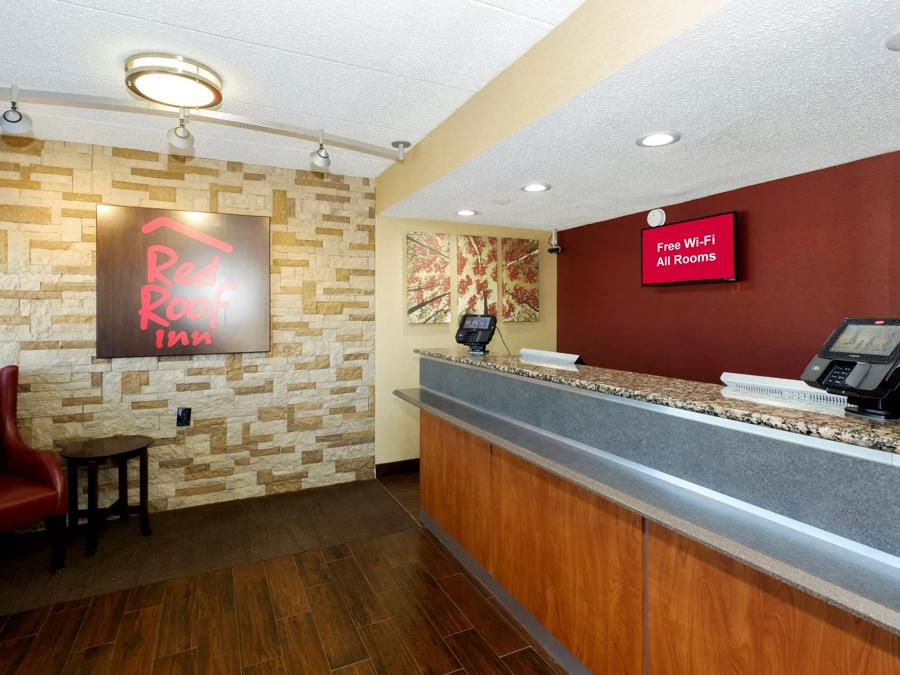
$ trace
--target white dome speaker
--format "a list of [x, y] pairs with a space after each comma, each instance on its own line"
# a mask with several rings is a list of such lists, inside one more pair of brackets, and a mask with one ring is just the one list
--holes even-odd
[[664, 225], [666, 221], [666, 214], [663, 209], [657, 208], [648, 212], [646, 220], [648, 225], [651, 227], [658, 227]]

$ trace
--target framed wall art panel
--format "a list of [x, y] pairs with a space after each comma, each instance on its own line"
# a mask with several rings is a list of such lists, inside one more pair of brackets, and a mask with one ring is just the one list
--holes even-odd
[[450, 234], [440, 233], [409, 232], [406, 238], [406, 309], [408, 324], [450, 323]]
[[457, 253], [457, 271], [458, 311], [460, 315], [465, 313], [497, 315], [498, 293], [498, 241], [496, 237], [468, 235], [459, 235]]
[[535, 239], [503, 238], [501, 246], [502, 320], [510, 322], [535, 322], [540, 320], [539, 287], [539, 259], [540, 241]]

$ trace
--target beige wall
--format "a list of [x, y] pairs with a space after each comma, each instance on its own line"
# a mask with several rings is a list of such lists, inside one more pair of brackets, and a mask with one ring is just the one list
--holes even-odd
[[[369, 180], [107, 147], [0, 137], [0, 364], [20, 364], [19, 417], [24, 434], [38, 449], [58, 448], [69, 440], [121, 433], [142, 433], [158, 439], [150, 452], [151, 506], [161, 510], [372, 477], [374, 460], [374, 194]], [[271, 216], [271, 352], [265, 353], [187, 357], [95, 359], [95, 211], [98, 203]], [[193, 426], [176, 430], [175, 411], [180, 405], [193, 408]], [[105, 471], [101, 479], [109, 500], [114, 476]]]
[[[452, 277], [451, 292], [452, 315], [450, 324], [412, 325], [407, 323], [405, 307], [405, 233], [416, 231], [451, 233], [451, 271], [456, 269], [456, 234], [465, 234], [534, 238], [541, 239], [540, 270], [541, 320], [534, 323], [498, 323], [509, 347], [515, 354], [523, 346], [555, 350], [556, 336], [556, 257], [547, 253], [545, 243], [549, 232], [444, 222], [378, 217], [376, 221], [376, 383], [377, 399], [375, 429], [376, 438], [375, 453], [378, 464], [418, 457], [418, 411], [391, 394], [397, 388], [418, 387], [418, 357], [412, 350], [419, 348], [456, 346], [453, 336], [457, 325], [455, 273]], [[502, 342], [496, 333], [489, 349], [498, 353], [506, 353]]]

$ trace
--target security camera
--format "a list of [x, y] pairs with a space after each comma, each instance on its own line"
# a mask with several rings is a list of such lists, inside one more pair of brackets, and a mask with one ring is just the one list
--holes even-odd
[[548, 253], [553, 254], [558, 254], [562, 252], [562, 248], [558, 241], [557, 230], [553, 229], [551, 234], [548, 240]]

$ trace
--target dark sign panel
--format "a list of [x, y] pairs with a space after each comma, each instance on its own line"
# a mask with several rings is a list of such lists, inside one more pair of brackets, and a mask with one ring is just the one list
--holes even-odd
[[264, 352], [270, 350], [269, 311], [269, 218], [102, 205], [97, 210], [97, 357], [124, 357], [253, 352]]

